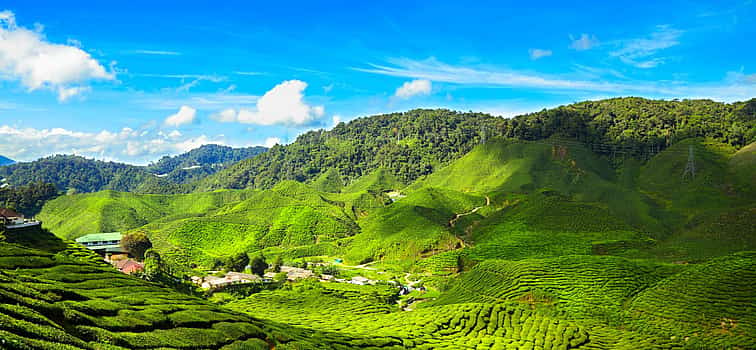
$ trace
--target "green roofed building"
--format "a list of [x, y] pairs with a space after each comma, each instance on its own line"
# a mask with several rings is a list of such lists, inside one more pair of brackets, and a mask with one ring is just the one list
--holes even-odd
[[103, 255], [110, 254], [120, 254], [125, 253], [120, 245], [122, 234], [119, 232], [113, 232], [111, 233], [100, 233], [88, 234], [78, 238], [75, 241], [80, 244]]

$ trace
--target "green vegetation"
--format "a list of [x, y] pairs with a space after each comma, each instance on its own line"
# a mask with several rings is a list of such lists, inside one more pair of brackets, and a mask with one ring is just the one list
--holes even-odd
[[0, 207], [9, 208], [13, 209], [22, 214], [28, 217], [33, 217], [40, 211], [45, 203], [59, 195], [55, 185], [47, 183], [31, 183], [26, 186], [15, 187], [8, 186], [4, 188], [0, 188]]
[[[145, 233], [155, 246], [148, 254], [146, 275], [174, 276], [169, 271], [206, 270], [222, 266], [235, 271], [251, 262], [255, 274], [267, 271], [263, 255], [273, 262], [271, 271], [280, 272], [282, 264], [309, 267], [318, 274], [338, 275], [342, 282], [286, 281], [285, 273], [277, 274], [270, 288], [254, 288], [254, 294], [228, 292], [211, 299], [262, 321], [250, 321], [265, 333], [267, 345], [278, 341], [277, 349], [359, 348], [542, 349], [743, 349], [756, 347], [756, 273], [756, 202], [756, 100], [731, 104], [708, 101], [651, 101], [634, 97], [580, 103], [508, 119], [442, 110], [418, 110], [359, 119], [327, 131], [308, 132], [292, 143], [243, 161], [182, 189], [240, 188], [178, 195], [150, 195], [108, 191], [62, 196], [47, 203], [38, 217], [59, 236], [69, 238], [93, 232]], [[187, 325], [203, 319], [208, 330], [226, 321], [195, 314], [186, 318]], [[39, 269], [49, 266], [49, 259], [34, 256], [24, 263]], [[369, 278], [376, 285], [354, 285], [343, 282], [357, 276]], [[263, 345], [252, 337], [232, 348]], [[92, 341], [78, 333], [69, 333], [81, 340]], [[59, 279], [75, 278], [61, 272]]]
[[184, 184], [201, 179], [218, 171], [236, 162], [253, 157], [261, 153], [265, 152], [267, 148], [260, 146], [241, 148], [234, 148], [220, 145], [208, 144], [179, 155], [173, 156], [165, 156], [154, 163], [147, 166], [147, 170], [154, 174], [160, 174], [166, 179], [175, 183]]
[[145, 167], [88, 159], [79, 156], [57, 155], [26, 163], [0, 164], [0, 178], [5, 178], [10, 185], [21, 186], [33, 183], [53, 183], [59, 190], [80, 193], [107, 190], [166, 194], [187, 192], [188, 188], [184, 184], [201, 179], [243, 159], [255, 156], [267, 150], [265, 147], [234, 148], [216, 145], [205, 145], [180, 155], [163, 157], [157, 162]]
[[662, 101], [637, 98], [615, 98], [605, 100], [584, 102], [507, 119], [474, 113], [460, 113], [447, 110], [416, 110], [357, 119], [345, 124], [341, 124], [329, 131], [312, 131], [298, 137], [296, 142], [285, 146], [278, 146], [258, 157], [241, 162], [200, 182], [197, 187], [201, 190], [223, 188], [269, 188], [284, 179], [306, 182], [316, 178], [330, 169], [336, 169], [348, 183], [379, 168], [387, 169], [404, 183], [409, 183], [421, 176], [429, 174], [465, 154], [486, 137], [501, 136], [523, 140], [541, 140], [556, 136], [569, 138], [586, 144], [591, 151], [603, 154], [626, 155], [646, 160], [659, 151], [686, 138], [705, 137], [740, 148], [756, 140], [756, 122], [753, 118], [756, 100], [727, 104], [706, 100]]
[[[262, 322], [240, 314], [214, 306], [198, 298], [181, 294], [166, 288], [119, 273], [86, 249], [64, 243], [50, 234], [34, 229], [21, 232], [11, 231], [4, 233], [0, 248], [0, 338], [3, 349], [176, 349], [182, 348], [225, 349], [267, 349], [275, 345], [281, 348], [291, 340], [282, 340]], [[287, 329], [274, 325], [278, 332]]]

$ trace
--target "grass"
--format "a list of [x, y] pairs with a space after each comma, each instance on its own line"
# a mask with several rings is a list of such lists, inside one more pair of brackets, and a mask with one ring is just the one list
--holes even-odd
[[198, 298], [180, 294], [172, 290], [119, 273], [103, 261], [80, 249], [62, 242], [51, 234], [38, 230], [34, 232], [27, 231], [26, 235], [34, 234], [36, 241], [50, 241], [46, 246], [59, 248], [43, 250], [30, 248], [24, 245], [28, 240], [19, 240], [6, 232], [4, 242], [0, 243], [0, 255], [6, 262], [0, 268], [0, 347], [7, 349], [115, 349], [197, 348], [210, 349], [233, 348], [269, 349], [268, 341], [275, 343], [263, 329], [267, 327], [259, 321], [239, 313], [223, 309]]

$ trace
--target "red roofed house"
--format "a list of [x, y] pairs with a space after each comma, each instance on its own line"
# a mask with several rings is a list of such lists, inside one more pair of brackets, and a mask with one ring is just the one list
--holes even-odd
[[15, 225], [24, 223], [24, 216], [12, 210], [5, 208], [0, 208], [0, 222], [4, 225]]
[[132, 274], [136, 272], [143, 271], [144, 269], [143, 264], [131, 259], [124, 259], [120, 260], [116, 260], [112, 262], [115, 267], [123, 273], [128, 274]]

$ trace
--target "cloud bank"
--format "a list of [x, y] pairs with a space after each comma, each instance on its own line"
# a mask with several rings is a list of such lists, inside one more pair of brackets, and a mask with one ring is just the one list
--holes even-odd
[[299, 126], [308, 125], [324, 115], [325, 111], [323, 106], [311, 106], [304, 101], [304, 91], [307, 87], [307, 83], [299, 80], [288, 80], [277, 85], [257, 100], [255, 109], [242, 108], [238, 109], [226, 109], [214, 115], [213, 119], [222, 122], [234, 122], [267, 126], [272, 125]]
[[32, 30], [16, 25], [14, 13], [8, 10], [0, 12], [0, 80], [18, 81], [30, 91], [42, 89], [48, 89], [57, 92], [59, 101], [65, 101], [81, 93], [90, 90], [85, 84], [92, 80], [113, 80], [115, 76], [89, 54], [78, 47], [78, 43], [72, 42], [67, 45], [47, 42], [41, 30]]

